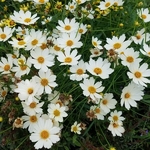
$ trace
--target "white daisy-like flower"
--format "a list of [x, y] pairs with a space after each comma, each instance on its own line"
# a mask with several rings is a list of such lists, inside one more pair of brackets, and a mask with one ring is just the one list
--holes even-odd
[[16, 73], [15, 74], [16, 77], [20, 77], [24, 75], [29, 73], [30, 72], [31, 64], [28, 58], [27, 61], [25, 57], [26, 56], [21, 55], [20, 58], [14, 60], [14, 62], [13, 62], [15, 66], [12, 68], [12, 71]]
[[32, 1], [36, 4], [45, 4], [50, 1], [48, 0], [34, 0]]
[[64, 33], [61, 34], [60, 38], [57, 39], [58, 42], [60, 47], [67, 51], [69, 51], [74, 48], [80, 48], [83, 44], [83, 43], [79, 41], [81, 37], [81, 35], [80, 34], [76, 34], [76, 32], [71, 32], [70, 34]]
[[39, 77], [38, 76], [34, 76], [35, 80], [37, 83], [38, 85], [39, 83], [39, 88], [38, 93], [42, 94], [42, 93], [46, 92], [44, 93], [51, 94], [52, 90], [52, 88], [56, 87], [57, 85], [56, 81], [55, 83], [56, 77], [54, 74], [52, 74], [51, 70], [48, 69], [46, 72], [43, 72], [41, 69], [38, 73]]
[[31, 16], [31, 12], [29, 11], [23, 12], [25, 11], [21, 10], [18, 12], [14, 11], [14, 14], [9, 16], [11, 17], [10, 18], [16, 22], [17, 23], [18, 23], [22, 24], [27, 25], [33, 24], [40, 18], [35, 16], [37, 16], [37, 14], [33, 14], [35, 15]]
[[108, 118], [109, 121], [112, 122], [119, 122], [120, 123], [126, 119], [120, 115], [122, 115], [122, 111], [113, 110], [115, 111], [111, 112], [109, 117]]
[[40, 69], [45, 72], [49, 69], [47, 68], [50, 67], [54, 65], [54, 56], [50, 54], [48, 49], [42, 50], [40, 48], [36, 48], [36, 49], [31, 51], [30, 53], [32, 57], [30, 60], [30, 61], [34, 66], [35, 68], [40, 70]]
[[92, 36], [92, 44], [95, 48], [102, 49], [101, 43], [103, 42], [97, 39], [99, 38]]
[[64, 111], [66, 111], [66, 107], [62, 106], [61, 106], [58, 104], [49, 104], [48, 106], [48, 110], [49, 116], [50, 118], [55, 120], [59, 122], [63, 122], [63, 118], [68, 116], [68, 114]]
[[49, 119], [46, 120], [42, 118], [40, 118], [37, 123], [37, 124], [34, 125], [34, 128], [30, 136], [30, 140], [33, 142], [36, 142], [34, 146], [36, 150], [37, 149], [40, 149], [44, 147], [45, 148], [50, 149], [52, 147], [53, 143], [57, 143], [60, 140], [59, 135], [60, 131], [60, 127], [58, 127], [54, 126], [51, 120]]
[[0, 30], [0, 41], [3, 41], [4, 42], [8, 40], [12, 35], [15, 29], [16, 28], [10, 28], [7, 26], [6, 26], [2, 29], [1, 27]]
[[109, 78], [109, 76], [113, 71], [114, 70], [110, 68], [110, 64], [111, 65], [106, 58], [104, 61], [103, 59], [99, 57], [96, 61], [91, 58], [90, 59], [88, 63], [86, 63], [86, 65], [87, 71], [88, 71], [93, 75], [101, 77], [103, 79]]
[[42, 32], [42, 31], [37, 30], [39, 31], [35, 31], [35, 29], [31, 29], [30, 33], [28, 33], [30, 34], [26, 36], [30, 36], [30, 38], [26, 45], [25, 51], [26, 50], [31, 50], [37, 48], [35, 47], [39, 47], [43, 44], [42, 43], [46, 41], [46, 37]]
[[100, 108], [102, 108], [103, 109], [105, 113], [109, 113], [110, 111], [110, 109], [114, 109], [116, 104], [117, 104], [117, 101], [113, 98], [113, 94], [111, 93], [105, 93], [103, 97], [100, 101]]
[[123, 6], [124, 2], [123, 0], [114, 0], [114, 5], [117, 6]]
[[65, 51], [63, 54], [62, 50], [59, 54], [58, 52], [58, 57], [57, 58], [59, 62], [61, 62], [60, 66], [61, 65], [77, 65], [78, 63], [79, 58], [80, 60], [81, 55], [77, 55], [77, 49], [75, 49], [71, 52], [72, 51]]
[[121, 106], [125, 105], [126, 109], [127, 109], [129, 110], [131, 106], [133, 107], [137, 107], [137, 102], [135, 101], [139, 101], [143, 98], [142, 97], [144, 94], [143, 89], [144, 91], [144, 87], [140, 85], [136, 84], [133, 82], [132, 81], [129, 85], [123, 88], [121, 96]]
[[78, 31], [79, 34], [85, 34], [87, 31], [87, 25], [85, 23], [85, 26], [82, 22], [79, 26]]
[[[81, 18], [85, 18], [94, 19], [94, 15], [95, 11], [91, 8], [90, 9], [87, 7], [82, 7], [81, 9], [82, 15], [81, 13]], [[76, 15], [77, 15], [77, 14], [76, 13]]]
[[129, 68], [130, 72], [127, 72], [128, 77], [134, 81], [132, 82], [136, 82], [134, 83], [139, 84], [146, 87], [147, 86], [146, 83], [150, 83], [150, 80], [146, 77], [150, 77], [150, 69], [148, 69], [148, 65], [147, 63], [143, 63], [140, 67], [140, 64], [138, 63], [134, 63], [130, 65]]
[[98, 120], [104, 120], [104, 117], [106, 114], [103, 109], [98, 106], [94, 105], [95, 106], [91, 106], [90, 109], [91, 110], [93, 111], [95, 115]]
[[32, 133], [34, 129], [34, 125], [37, 124], [38, 121], [41, 115], [42, 114], [35, 114], [33, 115], [26, 115], [22, 116], [23, 122], [24, 120], [23, 129], [29, 128], [28, 129], [28, 130], [31, 134]]
[[38, 102], [33, 99], [33, 101], [28, 105], [24, 102], [22, 102], [23, 110], [23, 112], [27, 114], [28, 115], [42, 114], [43, 113], [43, 109], [41, 108], [44, 104], [44, 102], [38, 103], [40, 102]]
[[92, 77], [88, 78], [90, 79], [85, 79], [84, 78], [83, 83], [80, 83], [80, 87], [81, 87], [83, 91], [83, 95], [87, 96], [88, 98], [88, 95], [91, 99], [95, 100], [97, 98], [102, 98], [101, 94], [100, 96], [100, 91], [101, 93], [104, 89], [103, 85], [102, 87], [102, 82], [100, 81], [101, 82], [96, 82], [95, 84], [95, 79]]
[[123, 128], [123, 123], [121, 122], [112, 122], [114, 121], [110, 122], [109, 127], [108, 125], [108, 130], [111, 131], [112, 135], [115, 136], [122, 136], [122, 135], [125, 131], [124, 126]]
[[73, 13], [77, 6], [77, 3], [73, 2], [68, 2], [67, 6], [66, 4], [65, 6], [66, 10], [68, 10], [72, 13]]
[[18, 96], [20, 100], [24, 100], [28, 105], [32, 102], [34, 97], [39, 95], [41, 95], [37, 93], [39, 87], [37, 83], [35, 82], [34, 78], [30, 80], [26, 79], [25, 81], [23, 80], [20, 81], [22, 82], [17, 83], [17, 88], [13, 90], [15, 91], [13, 92], [19, 93]]
[[148, 22], [150, 21], [150, 16], [149, 9], [147, 8], [143, 9], [145, 8], [140, 8], [142, 9], [137, 10], [137, 14], [143, 21], [147, 23]]
[[76, 65], [71, 66], [70, 69], [69, 69], [72, 74], [70, 75], [70, 79], [74, 81], [74, 80], [79, 81], [80, 81], [84, 78], [86, 78], [90, 75], [86, 74], [86, 66], [83, 60], [80, 60], [78, 64]]
[[96, 57], [97, 57], [103, 54], [103, 51], [99, 50], [101, 49], [95, 48], [91, 48], [90, 51], [92, 55], [90, 55], [91, 58]]
[[77, 121], [75, 121], [73, 125], [71, 127], [71, 132], [73, 132], [77, 134], [81, 134], [81, 129], [82, 131], [81, 124], [82, 123], [77, 123]]
[[79, 5], [84, 3], [89, 0], [74, 0], [72, 1], [78, 4], [76, 5]]
[[64, 22], [62, 20], [58, 20], [58, 24], [60, 25], [55, 27], [61, 32], [69, 33], [77, 31], [78, 27], [79, 29], [79, 24], [80, 23], [76, 22], [75, 18], [70, 19], [66, 18], [65, 17]]
[[115, 36], [112, 37], [112, 39], [108, 38], [106, 38], [107, 44], [106, 43], [104, 47], [108, 50], [112, 50], [110, 49], [117, 50], [115, 51], [119, 53], [119, 54], [123, 52], [131, 43], [133, 41], [129, 40], [126, 40], [125, 42], [125, 37], [126, 39], [125, 34], [124, 34], [119, 37], [119, 38]]
[[9, 74], [11, 71], [13, 64], [13, 59], [10, 55], [10, 58], [9, 55], [7, 59], [3, 57], [1, 57], [0, 66], [0, 70], [1, 74]]
[[8, 92], [8, 88], [6, 87], [0, 87], [0, 101], [1, 103], [4, 99], [5, 100], [6, 97]]
[[143, 49], [140, 49], [141, 53], [146, 56], [150, 57], [150, 46], [148, 46], [145, 42], [143, 45]]
[[97, 6], [101, 9], [99, 10], [105, 10], [112, 6], [114, 4], [114, 0], [104, 0], [106, 1], [101, 1], [99, 6]]
[[19, 48], [17, 49], [24, 48], [25, 48], [30, 38], [31, 37], [27, 36], [23, 39], [21, 40], [15, 39], [17, 38], [12, 38], [12, 41], [9, 41], [7, 42], [11, 44], [13, 48]]
[[145, 29], [144, 28], [136, 32], [136, 35], [132, 36], [131, 37], [131, 38], [134, 42], [136, 44], [142, 44], [142, 42], [146, 42], [150, 40], [150, 36], [149, 33], [145, 33]]
[[139, 52], [134, 51], [134, 49], [132, 48], [126, 48], [128, 49], [124, 50], [124, 53], [120, 55], [120, 57], [122, 61], [121, 62], [124, 66], [128, 66], [128, 67], [133, 63], [139, 63], [143, 60], [142, 59], [137, 57], [139, 57]]

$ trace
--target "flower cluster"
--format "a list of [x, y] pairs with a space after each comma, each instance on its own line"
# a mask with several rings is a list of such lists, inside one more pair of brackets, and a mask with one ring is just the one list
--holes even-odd
[[[81, 146], [76, 138], [78, 134], [82, 135], [90, 134], [90, 130], [94, 122], [99, 128], [100, 126], [96, 124], [103, 124], [103, 130], [110, 132], [114, 136], [121, 136], [125, 134], [126, 128], [123, 124], [126, 123], [126, 112], [130, 111], [135, 107], [139, 107], [140, 101], [143, 101], [149, 87], [150, 79], [149, 59], [150, 55], [150, 35], [149, 30], [150, 14], [149, 9], [146, 4], [139, 3], [133, 11], [134, 17], [130, 18], [131, 13], [126, 6], [130, 5], [130, 1], [116, 0], [106, 0], [102, 1], [92, 0], [74, 0], [58, 2], [46, 0], [29, 0], [25, 2], [22, 0], [13, 0], [10, 7], [5, 5], [5, 1], [1, 2], [4, 9], [3, 18], [0, 16], [0, 79], [0, 110], [1, 123], [4, 116], [5, 124], [11, 125], [13, 130], [17, 132], [22, 129], [28, 131], [29, 138], [30, 142], [34, 143], [34, 148], [37, 149], [45, 148], [49, 149], [65, 137], [67, 140], [67, 134], [74, 135], [73, 142], [76, 146]], [[126, 19], [132, 20], [132, 22], [126, 23]], [[7, 112], [8, 116], [2, 115]]]

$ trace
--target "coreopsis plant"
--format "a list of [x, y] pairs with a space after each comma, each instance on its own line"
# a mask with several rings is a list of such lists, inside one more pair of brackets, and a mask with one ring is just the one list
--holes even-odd
[[36, 149], [69, 150], [73, 149], [84, 150], [125, 150], [149, 149], [150, 145], [149, 141], [150, 137], [150, 125], [149, 121], [150, 117], [150, 44], [150, 15], [149, 0], [64, 0], [60, 1], [44, 0], [29, 0], [25, 1], [21, 0], [0, 0], [0, 149], [5, 150], [28, 150]]

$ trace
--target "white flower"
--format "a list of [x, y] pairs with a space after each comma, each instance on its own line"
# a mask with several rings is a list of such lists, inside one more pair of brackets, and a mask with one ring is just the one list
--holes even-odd
[[112, 39], [108, 38], [106, 38], [107, 44], [106, 43], [104, 47], [108, 50], [112, 50], [110, 49], [117, 50], [115, 51], [119, 53], [119, 54], [123, 52], [131, 43], [133, 41], [129, 40], [126, 40], [125, 42], [125, 37], [126, 39], [125, 34], [124, 34], [119, 37], [119, 38], [115, 36], [112, 37]]
[[57, 43], [58, 42], [60, 47], [67, 51], [69, 51], [74, 48], [79, 48], [83, 45], [82, 42], [79, 41], [81, 37], [81, 35], [80, 34], [76, 34], [76, 32], [73, 32], [69, 34], [65, 33], [61, 33], [63, 34], [60, 36], [61, 37], [57, 39]]
[[28, 130], [31, 134], [33, 132], [34, 128], [34, 126], [38, 121], [41, 115], [42, 114], [36, 114], [32, 115], [26, 115], [22, 116], [23, 122], [24, 120], [23, 129], [28, 128]]
[[68, 51], [63, 52], [65, 53], [62, 52], [58, 53], [58, 57], [57, 58], [59, 62], [60, 60], [61, 64], [59, 65], [77, 65], [78, 63], [79, 58], [80, 60], [81, 55], [77, 55], [77, 51], [75, 48], [72, 52]]
[[140, 64], [138, 63], [134, 63], [132, 64], [131, 64], [129, 68], [130, 72], [127, 72], [128, 77], [134, 81], [132, 82], [136, 82], [134, 83], [142, 85], [146, 87], [147, 86], [146, 83], [150, 83], [150, 80], [145, 77], [150, 77], [150, 69], [148, 69], [148, 65], [147, 63], [143, 63], [140, 67]]
[[92, 37], [92, 44], [95, 48], [102, 49], [103, 47], [101, 45], [102, 41], [98, 40], [98, 38], [93, 36]]
[[120, 55], [121, 60], [122, 59], [121, 63], [125, 66], [129, 66], [128, 67], [133, 63], [139, 63], [143, 60], [142, 59], [137, 57], [139, 57], [139, 52], [133, 51], [135, 50], [131, 47], [132, 48], [126, 48], [128, 49], [124, 50], [124, 53]]
[[59, 141], [60, 139], [58, 133], [59, 135], [60, 129], [60, 128], [53, 125], [52, 121], [50, 119], [46, 120], [42, 118], [40, 118], [38, 122], [34, 126], [33, 132], [32, 132], [30, 136], [30, 140], [33, 142], [36, 142], [35, 146], [34, 144], [35, 149], [40, 149], [44, 147], [45, 148], [50, 149], [52, 147], [53, 143], [55, 143]]
[[48, 107], [49, 116], [50, 118], [55, 120], [59, 122], [63, 122], [63, 118], [68, 116], [68, 114], [64, 111], [66, 111], [66, 107], [62, 106], [61, 106], [58, 104], [49, 104]]
[[87, 31], [87, 25], [84, 25], [82, 22], [79, 26], [78, 31], [79, 34], [85, 34]]
[[112, 136], [122, 136], [122, 133], [126, 132], [125, 131], [124, 127], [123, 126], [122, 122], [112, 122], [114, 121], [110, 122], [109, 127], [108, 125], [108, 130], [112, 132], [111, 133], [114, 135]]
[[150, 21], [150, 16], [149, 9], [147, 8], [143, 9], [145, 8], [140, 8], [142, 9], [137, 10], [137, 13], [140, 18], [145, 22], [146, 22], [146, 23]]
[[11, 17], [10, 18], [16, 22], [17, 23], [18, 23], [22, 24], [27, 25], [33, 24], [40, 18], [35, 16], [37, 16], [37, 14], [33, 14], [35, 15], [31, 16], [31, 12], [29, 11], [23, 12], [25, 11], [21, 10], [18, 12], [14, 11], [14, 14], [9, 16]]
[[29, 104], [28, 105], [24, 102], [22, 102], [23, 110], [23, 112], [29, 115], [35, 115], [37, 113], [38, 114], [42, 114], [43, 113], [43, 109], [41, 107], [43, 106], [44, 102], [38, 103], [40, 102], [36, 102], [33, 98], [33, 101]]
[[68, 10], [72, 13], [73, 13], [77, 6], [77, 3], [73, 2], [68, 2], [67, 6], [66, 4], [65, 6], [66, 10]]
[[102, 82], [100, 81], [101, 82], [96, 82], [95, 84], [95, 79], [92, 77], [88, 79], [84, 79], [83, 82], [84, 83], [80, 83], [80, 87], [81, 87], [83, 91], [83, 95], [87, 96], [91, 96], [89, 97], [94, 100], [97, 98], [102, 98], [101, 94], [100, 96], [100, 91], [101, 93], [104, 89], [103, 85], [102, 87]]
[[8, 59], [7, 59], [3, 57], [1, 57], [0, 66], [0, 70], [1, 74], [9, 74], [12, 68], [13, 62], [13, 58], [8, 56]]
[[15, 72], [15, 76], [18, 77], [20, 77], [26, 74], [29, 74], [31, 66], [31, 64], [28, 58], [27, 61], [25, 57], [26, 56], [21, 55], [20, 58], [14, 60], [14, 62], [13, 62], [15, 66], [12, 68], [12, 71]]
[[91, 106], [90, 109], [91, 110], [93, 111], [95, 115], [98, 120], [104, 120], [104, 116], [107, 114], [103, 111], [103, 109], [98, 106], [94, 105], [95, 106]]
[[120, 123], [126, 119], [120, 115], [122, 115], [122, 111], [118, 111], [116, 110], [112, 112], [111, 112], [109, 117], [108, 118], [109, 121], [112, 122], [119, 122]]
[[80, 81], [84, 78], [87, 78], [88, 76], [86, 73], [86, 66], [83, 60], [80, 60], [78, 64], [76, 65], [71, 66], [70, 69], [69, 69], [72, 74], [70, 75], [70, 79], [74, 81], [74, 80], [79, 81]]
[[40, 48], [36, 48], [36, 49], [31, 51], [30, 53], [33, 58], [33, 60], [31, 57], [30, 61], [34, 66], [35, 68], [40, 70], [40, 69], [45, 72], [49, 69], [47, 68], [50, 67], [54, 65], [54, 56], [50, 54], [48, 49], [42, 50]]
[[90, 51], [92, 54], [93, 55], [90, 55], [91, 58], [100, 56], [100, 54], [101, 56], [103, 52], [99, 49], [97, 48], [91, 48]]
[[10, 28], [7, 26], [6, 26], [2, 29], [1, 27], [0, 30], [0, 41], [3, 41], [4, 42], [8, 40], [12, 35], [15, 29], [16, 28]]
[[39, 88], [38, 93], [42, 94], [42, 92], [43, 94], [45, 90], [45, 93], [50, 94], [51, 94], [52, 90], [52, 88], [56, 87], [57, 85], [56, 81], [55, 83], [56, 77], [56, 76], [52, 74], [51, 70], [48, 69], [47, 72], [43, 72], [41, 69], [38, 73], [39, 77], [38, 76], [34, 76], [35, 80], [37, 83], [38, 85], [39, 83]]
[[48, 0], [34, 0], [32, 1], [36, 3], [34, 4], [45, 4], [50, 1]]
[[78, 133], [76, 134], [81, 134], [82, 127], [81, 129], [80, 124], [81, 126], [80, 122], [79, 125], [76, 120], [73, 125], [71, 127], [71, 132]]
[[33, 101], [33, 99], [36, 95], [40, 95], [37, 93], [39, 86], [38, 88], [38, 84], [34, 81], [36, 80], [31, 79], [31, 80], [26, 79], [25, 82], [23, 79], [21, 82], [17, 83], [17, 88], [13, 90], [15, 91], [13, 92], [19, 93], [18, 96], [20, 100], [25, 100], [26, 103], [29, 104]]
[[114, 0], [114, 5], [117, 6], [122, 6], [124, 2], [123, 0]]
[[79, 27], [79, 23], [77, 22], [76, 22], [75, 18], [70, 19], [66, 18], [65, 17], [64, 22], [62, 20], [58, 20], [58, 24], [60, 25], [55, 27], [61, 32], [69, 33], [74, 32], [76, 32]]
[[131, 106], [133, 107], [137, 107], [137, 105], [136, 101], [140, 101], [142, 98], [142, 97], [144, 94], [143, 89], [144, 91], [144, 87], [140, 85], [136, 84], [133, 82], [132, 81], [129, 85], [123, 88], [121, 96], [121, 105], [122, 107], [125, 103], [126, 110], [127, 109], [129, 110]]
[[105, 10], [112, 6], [114, 4], [114, 0], [104, 0], [106, 1], [101, 1], [99, 6], [97, 6], [101, 9], [99, 10]]
[[87, 71], [88, 71], [93, 75], [98, 76], [103, 79], [109, 78], [109, 76], [113, 71], [114, 70], [110, 68], [110, 64], [111, 65], [108, 61], [109, 60], [105, 59], [104, 62], [100, 56], [96, 61], [94, 59], [90, 58], [89, 63], [86, 64]]
[[111, 93], [105, 93], [103, 97], [100, 102], [100, 108], [102, 108], [103, 109], [105, 113], [109, 113], [110, 111], [110, 109], [114, 109], [116, 104], [117, 104], [117, 102], [114, 98], [113, 100], [113, 94]]
[[141, 48], [140, 50], [142, 54], [147, 56], [150, 57], [150, 46], [148, 46], [148, 45], [144, 43], [143, 46], [143, 51]]

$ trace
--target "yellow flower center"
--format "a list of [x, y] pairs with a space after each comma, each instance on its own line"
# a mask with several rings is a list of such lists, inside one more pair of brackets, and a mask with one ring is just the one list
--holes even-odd
[[97, 114], [100, 113], [100, 108], [95, 108], [95, 111]]
[[137, 71], [134, 73], [134, 74], [136, 78], [140, 78], [142, 76], [141, 72]]
[[47, 48], [47, 47], [46, 43], [41, 43], [43, 44], [39, 47], [43, 50]]
[[84, 30], [80, 28], [78, 31], [79, 33], [83, 33]]
[[5, 39], [6, 37], [6, 33], [5, 35], [4, 33], [0, 35], [1, 39]]
[[132, 63], [134, 60], [135, 59], [131, 56], [129, 56], [126, 58], [127, 62]]
[[40, 3], [44, 3], [46, 1], [44, 0], [39, 0]]
[[18, 41], [18, 45], [22, 45], [26, 44], [23, 40], [19, 40], [21, 41]]
[[84, 73], [83, 69], [79, 69], [81, 68], [77, 69], [76, 73], [79, 75], [82, 75]]
[[54, 50], [58, 51], [62, 50], [61, 49], [59, 46], [55, 45], [54, 46]]
[[117, 123], [113, 123], [113, 127], [116, 128], [119, 126]]
[[38, 60], [37, 58], [38, 63], [42, 63], [40, 64], [44, 63], [44, 58], [42, 57], [38, 57]]
[[102, 73], [102, 70], [99, 68], [95, 68], [94, 71], [97, 75]]
[[101, 101], [103, 102], [102, 103], [105, 105], [109, 102], [105, 99]]
[[94, 41], [92, 42], [93, 46], [97, 47], [97, 42]]
[[32, 94], [33, 92], [33, 88], [29, 88], [28, 90], [28, 94]]
[[19, 125], [22, 124], [22, 120], [19, 118], [18, 117], [15, 121], [15, 124]]
[[8, 64], [7, 63], [4, 67], [4, 71], [6, 71], [10, 70], [10, 65]]
[[31, 43], [33, 46], [38, 44], [38, 40], [36, 39], [34, 39]]
[[141, 17], [142, 19], [146, 19], [148, 17], [146, 15], [142, 14]]
[[70, 9], [74, 9], [74, 6], [72, 5], [71, 4]]
[[54, 112], [54, 116], [60, 116], [60, 111], [56, 109]]
[[73, 128], [74, 133], [75, 132], [77, 132], [77, 127], [75, 125]]
[[40, 134], [41, 138], [43, 139], [47, 139], [50, 135], [50, 134], [47, 130], [43, 130]]
[[3, 90], [1, 94], [2, 97], [5, 97], [7, 95], [7, 91]]
[[33, 103], [30, 103], [29, 107], [30, 105], [30, 108], [36, 108], [37, 103], [35, 102], [31, 102]]
[[123, 96], [127, 99], [130, 98], [130, 93], [127, 93]]
[[105, 5], [105, 7], [109, 7], [111, 3], [109, 2], [108, 1]]
[[35, 122], [37, 122], [37, 118], [34, 114], [33, 116], [30, 116], [30, 121], [34, 123]]
[[27, 23], [31, 22], [31, 18], [27, 18], [23, 21]]
[[118, 116], [113, 116], [113, 120], [116, 121], [118, 121]]
[[122, 46], [121, 45], [120, 43], [116, 43], [113, 45], [114, 49], [118, 49]]
[[66, 63], [71, 63], [72, 62], [72, 58], [70, 57], [66, 57], [65, 60]]
[[96, 93], [96, 88], [93, 86], [89, 86], [88, 89], [88, 91], [92, 94]]
[[137, 39], [141, 39], [141, 35], [139, 34], [137, 34], [136, 37]]
[[43, 86], [47, 86], [48, 84], [48, 80], [45, 78], [44, 77], [41, 81], [41, 85]]
[[65, 30], [69, 31], [71, 28], [71, 26], [70, 25], [66, 25], [65, 28]]
[[68, 40], [66, 44], [68, 46], [72, 46], [73, 45], [73, 41], [72, 40]]
[[21, 65], [20, 68], [22, 71], [26, 70], [27, 69], [27, 65]]

